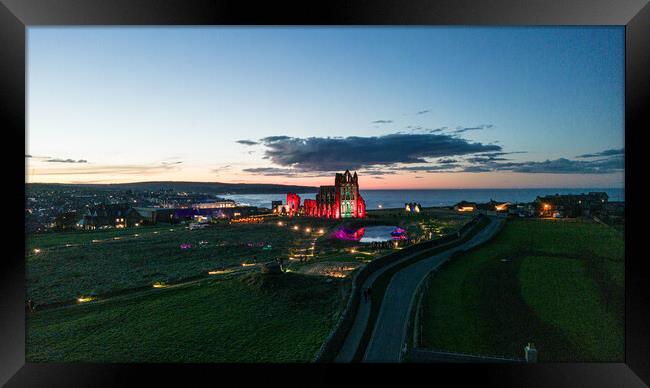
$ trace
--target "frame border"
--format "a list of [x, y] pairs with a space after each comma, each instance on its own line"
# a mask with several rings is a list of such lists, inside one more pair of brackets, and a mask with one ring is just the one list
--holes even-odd
[[[640, 203], [640, 185], [634, 182], [641, 165], [640, 132], [650, 127], [643, 108], [649, 99], [650, 70], [650, 7], [647, 0], [564, 0], [560, 2], [504, 0], [467, 0], [436, 2], [421, 0], [332, 1], [319, 3], [279, 4], [268, 2], [252, 5], [246, 2], [198, 0], [187, 1], [167, 0], [114, 0], [110, 2], [96, 0], [0, 0], [0, 122], [7, 133], [25, 142], [26, 31], [31, 26], [84, 25], [363, 25], [616, 25], [625, 26], [625, 121], [626, 153], [625, 164], [626, 238], [625, 363], [580, 363], [520, 365], [428, 364], [425, 369], [417, 365], [380, 365], [381, 369], [370, 365], [302, 365], [301, 373], [323, 384], [341, 384], [340, 373], [357, 370], [365, 375], [358, 382], [387, 382], [390, 376], [411, 376], [417, 372], [425, 372], [431, 378], [443, 374], [458, 382], [490, 383], [505, 386], [526, 384], [532, 386], [643, 386], [650, 381], [650, 324], [647, 314], [650, 298], [647, 281], [649, 273], [642, 265], [641, 239], [633, 238], [642, 228], [632, 229], [632, 222], [643, 222], [643, 216], [631, 210]], [[266, 383], [276, 376], [289, 383], [287, 365], [216, 364], [202, 365], [176, 364], [61, 364], [25, 363], [24, 272], [24, 245], [7, 245], [0, 275], [0, 383], [11, 386], [54, 385], [119, 385], [139, 376], [147, 378], [149, 383], [169, 383], [177, 374], [185, 380], [224, 374], [241, 375]], [[10, 187], [3, 192], [7, 204], [24, 203], [24, 170], [15, 165], [6, 175]], [[10, 206], [11, 219], [24, 226], [24, 215], [18, 206]], [[12, 154], [11, 160], [19, 161], [19, 147], [8, 147]], [[18, 231], [19, 239], [24, 239], [24, 233]]]

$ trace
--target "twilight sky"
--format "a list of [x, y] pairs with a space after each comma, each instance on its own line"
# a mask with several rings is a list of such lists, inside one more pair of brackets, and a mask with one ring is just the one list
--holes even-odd
[[500, 28], [432, 27], [260, 28], [236, 27], [92, 28], [30, 27], [28, 31], [26, 182], [101, 183], [162, 180], [278, 183], [316, 185], [333, 183], [333, 174], [348, 169], [359, 172], [361, 189], [386, 188], [597, 187], [623, 187], [624, 144], [624, 27], [572, 27]]

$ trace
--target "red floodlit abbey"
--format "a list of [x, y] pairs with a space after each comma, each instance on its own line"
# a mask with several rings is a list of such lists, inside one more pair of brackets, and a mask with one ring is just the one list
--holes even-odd
[[[304, 204], [304, 214], [310, 216], [328, 218], [362, 218], [366, 216], [366, 211], [365, 202], [359, 192], [358, 177], [356, 172], [352, 175], [347, 169], [344, 173], [337, 173], [335, 179], [335, 185], [331, 186], [321, 186], [315, 200], [309, 199], [305, 199]], [[287, 204], [291, 206], [290, 200], [294, 201], [297, 195], [293, 193], [289, 193], [287, 197]], [[298, 205], [300, 200], [298, 196]]]

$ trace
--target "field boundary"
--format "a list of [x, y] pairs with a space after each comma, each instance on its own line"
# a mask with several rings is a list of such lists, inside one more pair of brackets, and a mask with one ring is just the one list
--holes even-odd
[[[466, 224], [467, 228], [463, 228], [457, 233], [457, 237], [453, 240], [427, 251], [406, 259], [389, 268], [375, 279], [372, 285], [373, 290], [379, 289], [379, 292], [375, 291], [372, 297], [374, 302], [377, 296], [376, 303], [371, 303], [371, 310], [368, 323], [365, 329], [360, 343], [355, 355], [354, 359], [361, 361], [364, 357], [370, 340], [374, 333], [376, 320], [380, 313], [384, 298], [385, 292], [392, 278], [399, 272], [407, 267], [431, 256], [439, 254], [446, 250], [454, 248], [470, 240], [490, 223], [490, 219], [480, 212], [476, 217]], [[376, 286], [379, 282], [380, 286]], [[405, 344], [403, 339], [402, 344]]]
[[[446, 352], [429, 350], [421, 347], [421, 342], [422, 324], [421, 320], [422, 312], [422, 301], [425, 293], [428, 289], [429, 282], [434, 275], [447, 263], [460, 257], [465, 255], [469, 252], [481, 247], [493, 240], [492, 238], [467, 250], [461, 250], [455, 253], [447, 260], [440, 265], [428, 272], [427, 274], [418, 284], [416, 291], [413, 295], [410, 304], [408, 318], [403, 335], [403, 351], [401, 355], [400, 362], [407, 354], [410, 361], [418, 361], [413, 358], [413, 351], [423, 353], [428, 352], [435, 353], [441, 357], [446, 354], [452, 355], [451, 360], [455, 357], [469, 357], [490, 358], [496, 360], [500, 359], [509, 360], [509, 359], [497, 356], [485, 355], [475, 355], [460, 353]], [[507, 218], [501, 221], [493, 237], [501, 233], [507, 222]]]
[[364, 266], [355, 274], [352, 280], [352, 285], [349, 298], [345, 308], [336, 324], [319, 350], [314, 357], [314, 362], [329, 362], [334, 360], [338, 354], [354, 322], [361, 298], [361, 289], [364, 283], [370, 275], [395, 263], [396, 260], [403, 259], [408, 260], [426, 253], [430, 250], [435, 249], [447, 244], [455, 242], [484, 217], [484, 215], [477, 215], [465, 224], [455, 233], [436, 239], [413, 245], [396, 252], [391, 253], [376, 259]]

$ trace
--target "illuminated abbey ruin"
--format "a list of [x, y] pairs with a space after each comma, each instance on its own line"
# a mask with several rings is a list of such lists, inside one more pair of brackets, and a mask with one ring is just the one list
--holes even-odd
[[[359, 192], [358, 177], [356, 172], [352, 175], [347, 169], [344, 173], [337, 173], [335, 177], [335, 184], [331, 186], [321, 186], [315, 200], [311, 199], [305, 199], [302, 209], [305, 215], [314, 217], [333, 218], [362, 218], [366, 216], [366, 211], [365, 202]], [[300, 203], [300, 197], [294, 193], [287, 193], [287, 203], [289, 206], [289, 214], [293, 214], [298, 211]]]

